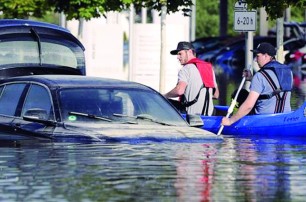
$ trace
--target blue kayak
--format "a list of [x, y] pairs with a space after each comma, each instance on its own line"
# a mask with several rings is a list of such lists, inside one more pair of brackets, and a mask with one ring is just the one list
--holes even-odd
[[[249, 115], [242, 118], [238, 121], [230, 126], [225, 126], [223, 129], [221, 134], [226, 135], [252, 135], [266, 136], [264, 137], [271, 136], [285, 137], [292, 136], [301, 136], [306, 135], [306, 101], [304, 104], [296, 110], [288, 113], [269, 114], [261, 115]], [[224, 116], [201, 116], [204, 124], [201, 128], [212, 132], [217, 134], [220, 127], [221, 121]]]

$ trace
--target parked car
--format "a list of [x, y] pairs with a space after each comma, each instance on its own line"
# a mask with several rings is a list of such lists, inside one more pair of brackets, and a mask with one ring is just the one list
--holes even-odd
[[214, 55], [219, 52], [219, 50], [228, 45], [234, 42], [244, 38], [243, 36], [221, 36], [219, 37], [205, 37], [197, 39], [194, 41], [192, 43], [195, 48], [195, 51], [198, 58], [205, 61], [210, 62]]
[[[239, 35], [235, 37], [226, 36], [224, 37], [205, 37], [197, 39], [192, 42], [195, 48], [196, 54], [197, 52], [197, 57], [208, 62], [212, 62], [215, 68], [216, 74], [225, 74], [231, 77], [237, 77], [241, 78], [241, 73], [245, 66], [245, 35]], [[290, 51], [295, 51], [305, 47], [306, 43], [305, 31], [306, 23], [284, 22], [284, 46], [285, 54]], [[269, 36], [254, 36], [253, 45], [255, 47], [262, 42], [268, 42], [276, 46], [276, 31], [272, 29], [269, 32]]]
[[[176, 109], [171, 105], [169, 101], [156, 91], [144, 85], [132, 82], [77, 75], [35, 75], [31, 76], [22, 76], [4, 79], [0, 80], [0, 139], [18, 140], [33, 139], [39, 139], [57, 141], [174, 141], [194, 141], [221, 140], [221, 137], [202, 129], [190, 126]], [[196, 121], [190, 123], [195, 126], [202, 126], [202, 120], [199, 125]]]
[[61, 74], [82, 75], [86, 75], [85, 64], [84, 47], [80, 41], [68, 30], [62, 27], [48, 23], [29, 20], [9, 19], [1, 19], [0, 24], [0, 78], [23, 75], [44, 74]]
[[[223, 73], [234, 77], [236, 76], [240, 78], [241, 78], [241, 72], [246, 68], [245, 65], [245, 39], [242, 39], [238, 41], [230, 44], [222, 48], [211, 60], [211, 61], [214, 65], [216, 72]], [[294, 49], [298, 49], [304, 46], [305, 45], [305, 41], [301, 41], [300, 39], [293, 40], [290, 38], [284, 38], [284, 50], [287, 51]], [[276, 46], [276, 38], [274, 37], [267, 37], [255, 36], [253, 40], [253, 47], [257, 47], [259, 43], [266, 42], [270, 43], [275, 46]]]
[[[304, 29], [306, 24], [305, 23], [305, 22], [300, 23], [296, 22], [284, 22], [283, 24], [284, 32], [284, 36], [288, 38], [295, 39], [299, 39], [306, 40], [305, 30]], [[268, 35], [271, 36], [276, 36], [276, 26], [268, 31]]]

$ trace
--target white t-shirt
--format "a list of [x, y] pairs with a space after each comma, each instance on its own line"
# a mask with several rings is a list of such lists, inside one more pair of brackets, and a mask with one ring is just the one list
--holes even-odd
[[[202, 86], [203, 82], [199, 71], [195, 65], [193, 64], [187, 64], [182, 67], [178, 74], [178, 81], [183, 81], [188, 84], [187, 85], [184, 95], [188, 102], [194, 100]], [[206, 88], [202, 88], [200, 95], [197, 102], [187, 108], [187, 113], [190, 114], [201, 114], [203, 109], [205, 98], [206, 92]], [[209, 116], [213, 114], [214, 107], [213, 102], [212, 95], [213, 97], [213, 89], [209, 87], [209, 105], [208, 114]], [[214, 77], [215, 84], [217, 87], [216, 83], [215, 74]]]

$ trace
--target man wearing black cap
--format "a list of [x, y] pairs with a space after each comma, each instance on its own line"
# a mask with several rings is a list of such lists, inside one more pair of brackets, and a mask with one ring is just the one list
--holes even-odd
[[194, 48], [192, 44], [188, 42], [183, 41], [178, 43], [177, 49], [171, 51], [170, 54], [177, 55], [177, 58], [183, 67], [180, 70], [178, 74], [178, 81], [176, 86], [170, 91], [164, 95], [167, 98], [172, 98], [179, 97], [180, 101], [188, 114], [195, 114], [212, 115], [214, 109], [213, 102], [213, 98], [216, 99], [218, 98], [219, 94], [214, 72], [211, 63], [205, 62], [197, 58], [196, 57]]
[[251, 51], [255, 54], [257, 63], [258, 63], [260, 69], [253, 77], [251, 81], [250, 90], [248, 97], [246, 99], [235, 114], [229, 118], [224, 117], [222, 120], [222, 125], [227, 126], [232, 124], [241, 118], [246, 115], [254, 108], [256, 114], [266, 114], [287, 112], [291, 112], [290, 98], [291, 100], [291, 92], [293, 84], [293, 77], [292, 72], [289, 66], [280, 63], [275, 60], [276, 50], [271, 44], [267, 43], [260, 43], [257, 48]]

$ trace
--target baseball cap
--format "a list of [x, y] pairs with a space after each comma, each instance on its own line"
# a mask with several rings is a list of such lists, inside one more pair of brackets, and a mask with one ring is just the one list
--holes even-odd
[[276, 55], [276, 51], [274, 45], [273, 47], [270, 43], [262, 42], [264, 43], [260, 43], [257, 47], [256, 49], [252, 50], [250, 50], [256, 54], [258, 53], [267, 54], [273, 57]]
[[177, 55], [178, 52], [182, 50], [188, 50], [190, 49], [194, 50], [194, 48], [192, 44], [190, 42], [182, 41], [183, 42], [179, 42], [176, 49], [171, 51], [170, 50], [170, 54], [175, 55]]

